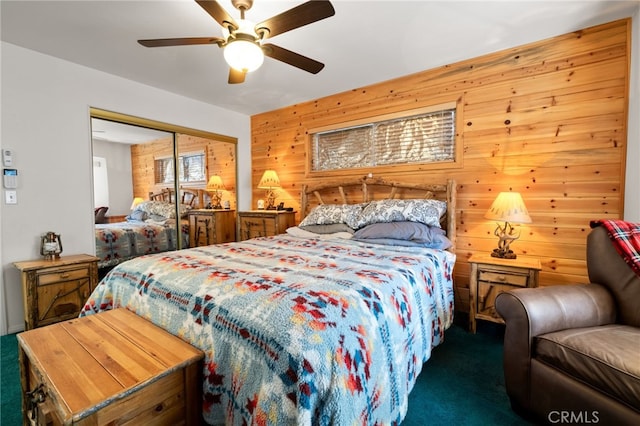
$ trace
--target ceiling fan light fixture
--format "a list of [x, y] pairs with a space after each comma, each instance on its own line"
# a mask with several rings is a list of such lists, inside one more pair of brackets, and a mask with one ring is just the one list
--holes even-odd
[[242, 37], [238, 37], [227, 44], [224, 49], [224, 57], [229, 66], [239, 71], [246, 72], [251, 72], [259, 68], [262, 64], [264, 60], [264, 53], [258, 43], [253, 40]]
[[333, 16], [335, 12], [330, 0], [309, 0], [257, 24], [245, 19], [245, 12], [252, 8], [253, 0], [230, 0], [233, 6], [240, 11], [241, 19], [234, 19], [222, 6], [218, 0], [195, 0], [222, 28], [223, 37], [191, 37], [137, 40], [140, 44], [146, 47], [153, 47], [215, 44], [222, 48], [225, 59], [230, 67], [228, 83], [233, 84], [243, 83], [247, 73], [254, 71], [262, 65], [265, 56], [290, 65], [313, 74], [316, 74], [325, 67], [322, 63], [297, 53], [270, 43], [263, 44], [264, 40]]

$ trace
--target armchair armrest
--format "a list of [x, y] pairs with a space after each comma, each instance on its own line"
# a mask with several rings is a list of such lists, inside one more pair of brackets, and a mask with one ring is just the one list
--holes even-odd
[[529, 335], [530, 338], [543, 334], [564, 329], [597, 326], [615, 322], [615, 306], [613, 298], [606, 288], [597, 284], [568, 285], [518, 289], [499, 295], [496, 301], [496, 308], [498, 312], [505, 320], [507, 326], [521, 324], [527, 328], [518, 330], [519, 334]]
[[504, 369], [506, 389], [513, 405], [523, 407], [529, 406], [530, 390], [530, 369], [534, 336], [564, 329], [597, 326], [615, 322], [616, 314], [615, 302], [607, 289], [599, 284], [588, 284], [586, 285], [568, 285], [518, 289], [499, 294], [495, 303], [496, 309], [506, 322], [504, 341]]

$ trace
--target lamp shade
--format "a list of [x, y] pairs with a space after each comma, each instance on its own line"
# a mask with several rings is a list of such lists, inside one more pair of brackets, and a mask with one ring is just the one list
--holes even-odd
[[531, 223], [532, 221], [520, 193], [516, 192], [501, 192], [496, 198], [488, 211], [484, 214], [484, 218], [500, 221], [516, 223]]
[[139, 197], [135, 197], [132, 202], [131, 207], [130, 209], [133, 210], [137, 207], [137, 205], [141, 204], [144, 200], [143, 198]]
[[247, 72], [251, 72], [259, 68], [262, 64], [264, 60], [264, 54], [259, 44], [255, 41], [255, 37], [249, 34], [242, 33], [239, 29], [236, 33], [236, 38], [230, 41], [224, 48], [223, 54], [225, 59], [229, 66], [239, 71]]
[[225, 188], [221, 178], [219, 175], [214, 175], [209, 178], [206, 188], [206, 190], [210, 191], [225, 190]]
[[266, 189], [277, 188], [281, 187], [280, 181], [277, 174], [274, 170], [266, 170], [263, 175], [258, 185], [258, 189]]

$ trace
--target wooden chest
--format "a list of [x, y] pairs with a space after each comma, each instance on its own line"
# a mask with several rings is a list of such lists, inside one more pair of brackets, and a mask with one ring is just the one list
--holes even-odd
[[131, 425], [136, 424], [153, 425], [201, 424], [201, 361], [204, 353], [126, 309], [123, 308], [58, 323], [18, 334], [24, 425]]

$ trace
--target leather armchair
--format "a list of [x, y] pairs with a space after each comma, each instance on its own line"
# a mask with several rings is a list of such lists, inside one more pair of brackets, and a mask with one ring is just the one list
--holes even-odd
[[504, 342], [504, 371], [506, 388], [513, 409], [520, 414], [548, 423], [640, 425], [640, 278], [617, 252], [604, 226], [596, 226], [587, 237], [587, 264], [590, 284], [554, 286], [519, 289], [500, 294], [496, 300], [496, 309], [506, 322]]

